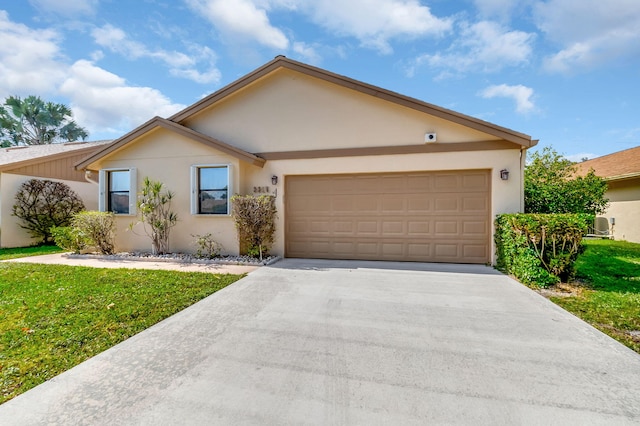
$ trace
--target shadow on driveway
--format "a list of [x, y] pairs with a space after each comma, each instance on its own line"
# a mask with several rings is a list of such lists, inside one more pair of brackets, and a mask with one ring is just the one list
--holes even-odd
[[142, 425], [205, 424], [394, 424], [546, 424], [640, 424], [640, 356], [512, 279], [485, 266], [379, 262], [313, 261], [286, 259], [269, 267], [261, 267], [228, 287], [105, 352], [0, 406], [0, 425], [88, 424], [95, 425], [131, 424]]
[[490, 266], [484, 265], [470, 264], [429, 263], [407, 262], [371, 261], [353, 260], [302, 259], [286, 258], [270, 266], [277, 269], [311, 270], [348, 269], [360, 269], [400, 271], [414, 271], [439, 272], [461, 274], [500, 275], [503, 274]]

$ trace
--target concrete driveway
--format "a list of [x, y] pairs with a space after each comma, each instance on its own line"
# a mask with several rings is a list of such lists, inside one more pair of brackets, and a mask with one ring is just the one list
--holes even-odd
[[61, 424], [134, 424], [155, 425], [198, 424], [388, 424], [640, 424], [640, 356], [507, 277], [483, 266], [356, 262], [312, 261], [288, 259], [250, 273], [248, 277], [48, 382], [0, 406], [0, 425]]

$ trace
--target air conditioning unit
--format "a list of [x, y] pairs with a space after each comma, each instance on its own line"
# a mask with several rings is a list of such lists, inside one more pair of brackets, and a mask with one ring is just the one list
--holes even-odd
[[425, 133], [425, 143], [435, 142], [437, 141], [435, 132], [431, 133]]

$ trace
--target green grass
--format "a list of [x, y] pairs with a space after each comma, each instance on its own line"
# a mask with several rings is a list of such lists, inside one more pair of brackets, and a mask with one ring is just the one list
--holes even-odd
[[0, 404], [126, 339], [239, 279], [241, 275], [218, 275], [206, 273], [151, 270], [114, 269], [11, 263], [0, 263]]
[[17, 248], [4, 248], [0, 249], [0, 261], [9, 259], [41, 255], [59, 253], [64, 251], [58, 247], [53, 245], [48, 246], [36, 246]]
[[579, 257], [576, 264], [576, 280], [584, 285], [584, 289], [575, 297], [552, 297], [551, 300], [637, 352], [640, 353], [640, 337], [630, 335], [631, 331], [640, 331], [640, 244], [630, 243], [622, 241], [596, 240], [585, 240], [586, 250]]

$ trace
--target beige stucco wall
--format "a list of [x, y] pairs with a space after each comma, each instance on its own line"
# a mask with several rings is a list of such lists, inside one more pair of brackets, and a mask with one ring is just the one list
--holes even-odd
[[[20, 220], [16, 217], [12, 215], [12, 208], [16, 194], [23, 183], [33, 178], [42, 179], [36, 176], [29, 176], [6, 173], [0, 173], [0, 247], [19, 247], [32, 245], [37, 242], [28, 234], [26, 230], [20, 227]], [[63, 182], [70, 186], [82, 199], [87, 209], [90, 210], [97, 209], [97, 185], [86, 182], [69, 181], [56, 179], [47, 179], [59, 182]]]
[[185, 121], [186, 126], [252, 153], [406, 145], [423, 145], [426, 132], [437, 132], [437, 143], [445, 143], [496, 140], [496, 137], [368, 95], [285, 69], [280, 69], [212, 107]]
[[[276, 239], [273, 249], [274, 254], [284, 255], [284, 225], [285, 215], [283, 198], [287, 196], [284, 192], [284, 180], [291, 175], [357, 173], [386, 172], [455, 170], [472, 169], [490, 169], [492, 180], [492, 218], [501, 213], [513, 213], [522, 211], [523, 203], [521, 194], [522, 176], [520, 169], [520, 152], [516, 150], [496, 150], [496, 151], [398, 155], [386, 156], [350, 157], [268, 161], [263, 169], [252, 166], [242, 166], [242, 184], [239, 189], [244, 193], [253, 193], [254, 187], [269, 187], [269, 192], [276, 195], [276, 205], [279, 213], [277, 223]], [[500, 180], [499, 171], [504, 168], [510, 171], [510, 178], [506, 181]], [[278, 184], [273, 186], [270, 179], [273, 175], [278, 176]], [[492, 241], [492, 253], [496, 252]]]
[[[287, 70], [280, 70], [253, 84], [186, 121], [186, 126], [252, 153], [416, 145], [423, 145], [425, 132], [437, 132], [437, 144], [454, 144], [458, 142], [480, 142], [497, 139], [496, 137], [404, 107]], [[191, 234], [212, 233], [230, 255], [238, 252], [237, 235], [230, 217], [194, 216], [190, 214], [190, 166], [206, 164], [231, 164], [233, 173], [231, 193], [253, 194], [255, 188], [275, 195], [279, 214], [275, 243], [272, 253], [284, 255], [284, 182], [287, 176], [306, 174], [389, 172], [479, 169], [490, 169], [492, 178], [492, 214], [522, 211], [522, 168], [520, 151], [515, 144], [514, 149], [482, 151], [360, 156], [279, 160], [270, 160], [261, 168], [241, 161], [165, 129], [160, 127], [133, 141], [101, 162], [90, 165], [90, 169], [137, 167], [138, 191], [144, 176], [163, 181], [176, 195], [173, 204], [180, 220], [171, 235], [171, 251], [194, 252]], [[147, 238], [125, 231], [135, 216], [118, 217], [118, 250], [150, 250], [150, 243]], [[500, 181], [499, 170], [507, 168], [511, 173], [509, 181]], [[275, 175], [280, 181], [274, 187], [270, 179]]]
[[[179, 252], [195, 252], [192, 235], [211, 232], [228, 254], [238, 254], [237, 235], [231, 217], [225, 216], [191, 215], [190, 210], [190, 169], [192, 165], [215, 164], [232, 164], [231, 193], [252, 194], [260, 195], [264, 191], [276, 196], [278, 215], [276, 237], [272, 253], [279, 255], [284, 254], [284, 187], [284, 180], [291, 175], [345, 173], [395, 172], [425, 170], [490, 169], [492, 178], [492, 217], [499, 213], [518, 212], [522, 209], [521, 191], [520, 154], [518, 150], [502, 150], [479, 152], [462, 152], [381, 156], [305, 159], [268, 161], [263, 168], [241, 162], [201, 144], [164, 130], [160, 130], [130, 145], [110, 159], [91, 167], [112, 168], [137, 167], [138, 192], [145, 176], [164, 182], [175, 194], [171, 209], [178, 214], [179, 222], [171, 232], [171, 250]], [[134, 227], [134, 232], [128, 230], [129, 224], [136, 222], [136, 216], [123, 215], [117, 217], [117, 249], [125, 251], [150, 250], [150, 241], [143, 233], [140, 225]], [[500, 181], [499, 172], [503, 167], [511, 171], [509, 181]], [[278, 177], [278, 184], [273, 186], [270, 179], [274, 175]]]
[[[193, 235], [211, 233], [228, 254], [238, 253], [238, 245], [235, 229], [230, 216], [192, 215], [190, 210], [190, 192], [191, 166], [213, 164], [230, 165], [232, 178], [229, 194], [236, 193], [240, 170], [239, 161], [235, 158], [214, 150], [205, 145], [161, 128], [153, 131], [122, 149], [104, 161], [90, 165], [92, 170], [136, 167], [137, 183], [136, 193], [140, 191], [145, 177], [164, 183], [166, 188], [176, 194], [170, 207], [178, 216], [178, 223], [170, 232], [170, 250], [177, 252], [194, 252], [196, 248]], [[118, 251], [151, 251], [151, 241], [146, 235], [141, 223], [129, 230], [129, 225], [138, 221], [137, 215], [116, 215], [116, 245]], [[96, 197], [99, 192], [96, 186]]]
[[612, 229], [615, 240], [624, 240], [632, 242], [640, 243], [640, 178], [609, 182], [609, 189], [605, 195], [610, 201], [610, 205], [607, 210], [602, 216], [611, 224], [611, 218], [615, 218], [615, 224]]

